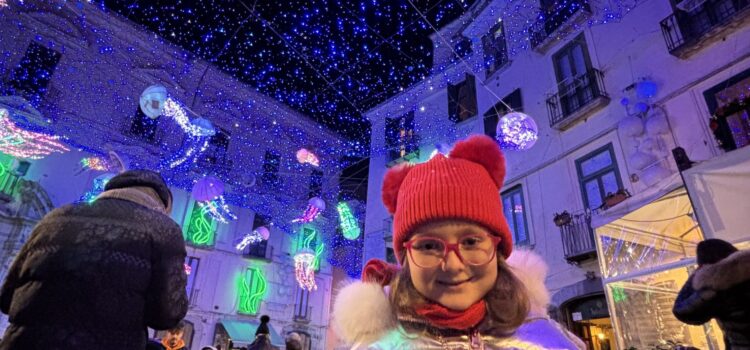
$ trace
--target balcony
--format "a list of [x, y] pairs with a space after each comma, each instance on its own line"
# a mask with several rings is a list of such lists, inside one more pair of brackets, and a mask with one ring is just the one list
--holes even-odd
[[591, 227], [591, 215], [585, 212], [577, 214], [569, 215], [563, 220], [558, 220], [556, 216], [556, 223], [560, 229], [564, 251], [564, 258], [571, 264], [577, 264], [588, 259], [597, 257], [596, 248], [594, 237], [594, 233]]
[[564, 130], [571, 126], [576, 122], [590, 115], [608, 104], [610, 100], [604, 88], [602, 74], [598, 69], [590, 68], [587, 72], [574, 78], [558, 83], [558, 92], [547, 98], [546, 103], [551, 127], [560, 130]]
[[529, 39], [531, 48], [543, 54], [553, 43], [558, 41], [560, 37], [555, 35], [560, 29], [564, 29], [572, 24], [584, 19], [591, 13], [589, 3], [584, 0], [573, 0], [566, 2], [565, 8], [542, 10], [540, 11], [540, 15], [535, 22], [528, 27]]
[[663, 35], [670, 54], [680, 58], [686, 58], [693, 54], [717, 39], [725, 36], [726, 32], [750, 22], [750, 0], [707, 0], [688, 12], [677, 10], [671, 15], [660, 22]]

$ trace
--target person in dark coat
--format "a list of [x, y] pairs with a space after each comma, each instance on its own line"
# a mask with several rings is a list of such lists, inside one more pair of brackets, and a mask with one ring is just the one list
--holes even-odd
[[750, 349], [750, 290], [750, 251], [739, 251], [728, 242], [717, 239], [709, 239], [697, 244], [697, 258], [698, 268], [688, 279], [676, 298], [673, 310], [674, 316], [683, 322], [693, 325], [701, 325], [715, 318], [723, 332], [726, 349]]
[[270, 318], [268, 315], [262, 315], [260, 319], [260, 324], [257, 328], [255, 333], [256, 337], [252, 344], [248, 345], [248, 350], [270, 350], [275, 348], [271, 343], [269, 326]]
[[186, 251], [181, 229], [169, 216], [172, 200], [171, 192], [159, 174], [144, 170], [132, 170], [117, 175], [108, 182], [103, 193], [91, 204], [81, 203], [63, 206], [47, 214], [36, 226], [16, 257], [0, 290], [0, 310], [9, 315], [10, 324], [0, 344], [0, 350], [41, 349], [144, 349], [147, 341], [146, 327], [163, 330], [173, 327], [185, 316], [188, 304], [184, 266]]
[[186, 350], [185, 342], [183, 338], [184, 334], [185, 324], [181, 321], [174, 327], [168, 330], [164, 338], [162, 338], [161, 343], [163, 349], [168, 350]]

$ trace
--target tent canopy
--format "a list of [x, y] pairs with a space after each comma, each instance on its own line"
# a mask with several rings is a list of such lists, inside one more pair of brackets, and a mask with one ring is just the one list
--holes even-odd
[[637, 271], [662, 266], [692, 258], [695, 253], [695, 247], [703, 238], [700, 227], [694, 219], [694, 215], [690, 200], [684, 187], [678, 187], [645, 205], [617, 219], [596, 228], [596, 234], [603, 276], [608, 279], [615, 278]]
[[736, 243], [750, 239], [750, 233], [747, 227], [747, 217], [750, 212], [750, 147], [743, 147], [694, 166], [683, 173], [686, 185], [689, 190], [699, 220], [707, 238], [719, 238]]
[[[221, 322], [228, 334], [234, 344], [239, 345], [252, 343], [255, 339], [255, 332], [260, 324], [260, 322], [255, 320], [222, 320]], [[270, 337], [272, 345], [277, 346], [284, 346], [285, 344], [284, 339], [277, 333], [273, 327], [269, 323]]]

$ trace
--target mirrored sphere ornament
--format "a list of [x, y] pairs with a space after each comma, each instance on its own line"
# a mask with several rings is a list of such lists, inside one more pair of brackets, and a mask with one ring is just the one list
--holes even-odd
[[534, 145], [538, 138], [538, 128], [533, 118], [526, 114], [519, 112], [511, 112], [501, 117], [498, 122], [496, 129], [496, 139], [499, 143], [501, 148], [507, 150], [528, 150]]

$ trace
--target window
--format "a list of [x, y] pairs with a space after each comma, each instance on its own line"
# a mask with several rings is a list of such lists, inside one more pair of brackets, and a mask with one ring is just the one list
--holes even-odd
[[311, 198], [320, 196], [322, 192], [323, 178], [323, 172], [314, 168], [310, 176], [310, 181], [308, 197]]
[[154, 119], [150, 118], [144, 114], [139, 106], [137, 106], [135, 114], [131, 122], [130, 129], [130, 134], [150, 143], [154, 143], [159, 119]]
[[265, 152], [264, 158], [263, 169], [263, 173], [261, 177], [262, 182], [266, 185], [274, 187], [280, 185], [281, 182], [278, 174], [280, 166], [280, 155], [273, 151], [269, 150]]
[[464, 58], [469, 55], [473, 52], [471, 40], [468, 37], [460, 36], [455, 39], [456, 43], [454, 46], [454, 59], [457, 60], [460, 58]]
[[239, 299], [237, 309], [238, 314], [256, 315], [260, 311], [261, 303], [267, 290], [267, 281], [261, 269], [257, 267], [248, 267], [246, 269], [239, 286]]
[[448, 98], [449, 120], [456, 122], [460, 122], [469, 119], [477, 114], [477, 102], [475, 82], [475, 77], [467, 73], [464, 81], [456, 85], [448, 84], [447, 90], [448, 92]]
[[208, 147], [201, 158], [200, 162], [203, 167], [217, 167], [225, 173], [228, 169], [225, 168], [230, 165], [227, 161], [227, 152], [231, 136], [226, 130], [217, 127], [217, 132], [209, 140]]
[[609, 144], [592, 152], [576, 161], [576, 166], [583, 197], [585, 207], [591, 209], [597, 209], [603, 205], [605, 197], [610, 193], [615, 193], [622, 188], [622, 184], [615, 157], [612, 144]]
[[18, 94], [23, 96], [35, 106], [38, 106], [42, 98], [47, 91], [49, 83], [59, 61], [61, 57], [60, 53], [54, 50], [32, 42], [28, 47], [22, 59], [13, 72], [11, 86], [14, 90], [13, 94]]
[[518, 246], [530, 244], [530, 238], [528, 232], [524, 199], [521, 185], [517, 185], [501, 193], [504, 215], [507, 221], [513, 234], [513, 243]]
[[484, 54], [484, 62], [487, 76], [490, 76], [494, 72], [508, 63], [508, 52], [507, 52], [505, 35], [502, 21], [498, 21], [490, 30], [490, 32], [482, 37], [482, 42]]
[[601, 95], [597, 79], [593, 72], [584, 36], [582, 33], [559, 51], [553, 55], [554, 67], [558, 84], [558, 91], [561, 107], [561, 112], [563, 116], [567, 116], [584, 106], [596, 97]]
[[295, 306], [294, 319], [298, 321], [302, 320], [306, 321], [310, 321], [310, 314], [309, 297], [310, 293], [308, 290], [301, 288], [297, 288], [295, 300]]
[[389, 160], [394, 160], [405, 157], [410, 154], [418, 150], [418, 139], [415, 134], [414, 129], [414, 112], [412, 111], [396, 119], [390, 118], [386, 118], [386, 147], [388, 150]]
[[[247, 246], [243, 252], [244, 256], [252, 258], [260, 258], [265, 259], [267, 256], [268, 240], [261, 240], [260, 242], [254, 243]], [[265, 216], [259, 213], [255, 213], [252, 230], [253, 231], [262, 226], [266, 226], [269, 221]]]
[[192, 292], [195, 281], [198, 271], [199, 266], [200, 258], [196, 257], [188, 256], [187, 255], [185, 263], [190, 268], [188, 273], [187, 278], [186, 290], [188, 298], [192, 305], [193, 299]]
[[210, 214], [204, 211], [202, 207], [197, 202], [193, 202], [193, 207], [190, 213], [187, 224], [185, 226], [185, 239], [187, 244], [199, 247], [213, 247], [215, 242], [215, 235], [217, 224]]
[[566, 1], [552, 0], [540, 0], [540, 9], [542, 14], [544, 14], [544, 30], [547, 35], [548, 36], [553, 33], [571, 18], [572, 18], [575, 13], [582, 9], [589, 11], [589, 5], [584, 0], [570, 0]]
[[499, 118], [509, 112], [505, 104], [509, 105], [513, 110], [519, 112], [523, 111], [523, 107], [521, 93], [520, 89], [516, 89], [510, 94], [505, 97], [484, 113], [484, 118], [485, 134], [495, 140], [496, 134], [496, 130]]
[[726, 151], [730, 151], [750, 144], [750, 99], [750, 95], [746, 92], [750, 90], [750, 68], [704, 92], [704, 96], [710, 113], [714, 116], [710, 121], [710, 127], [720, 147]]

